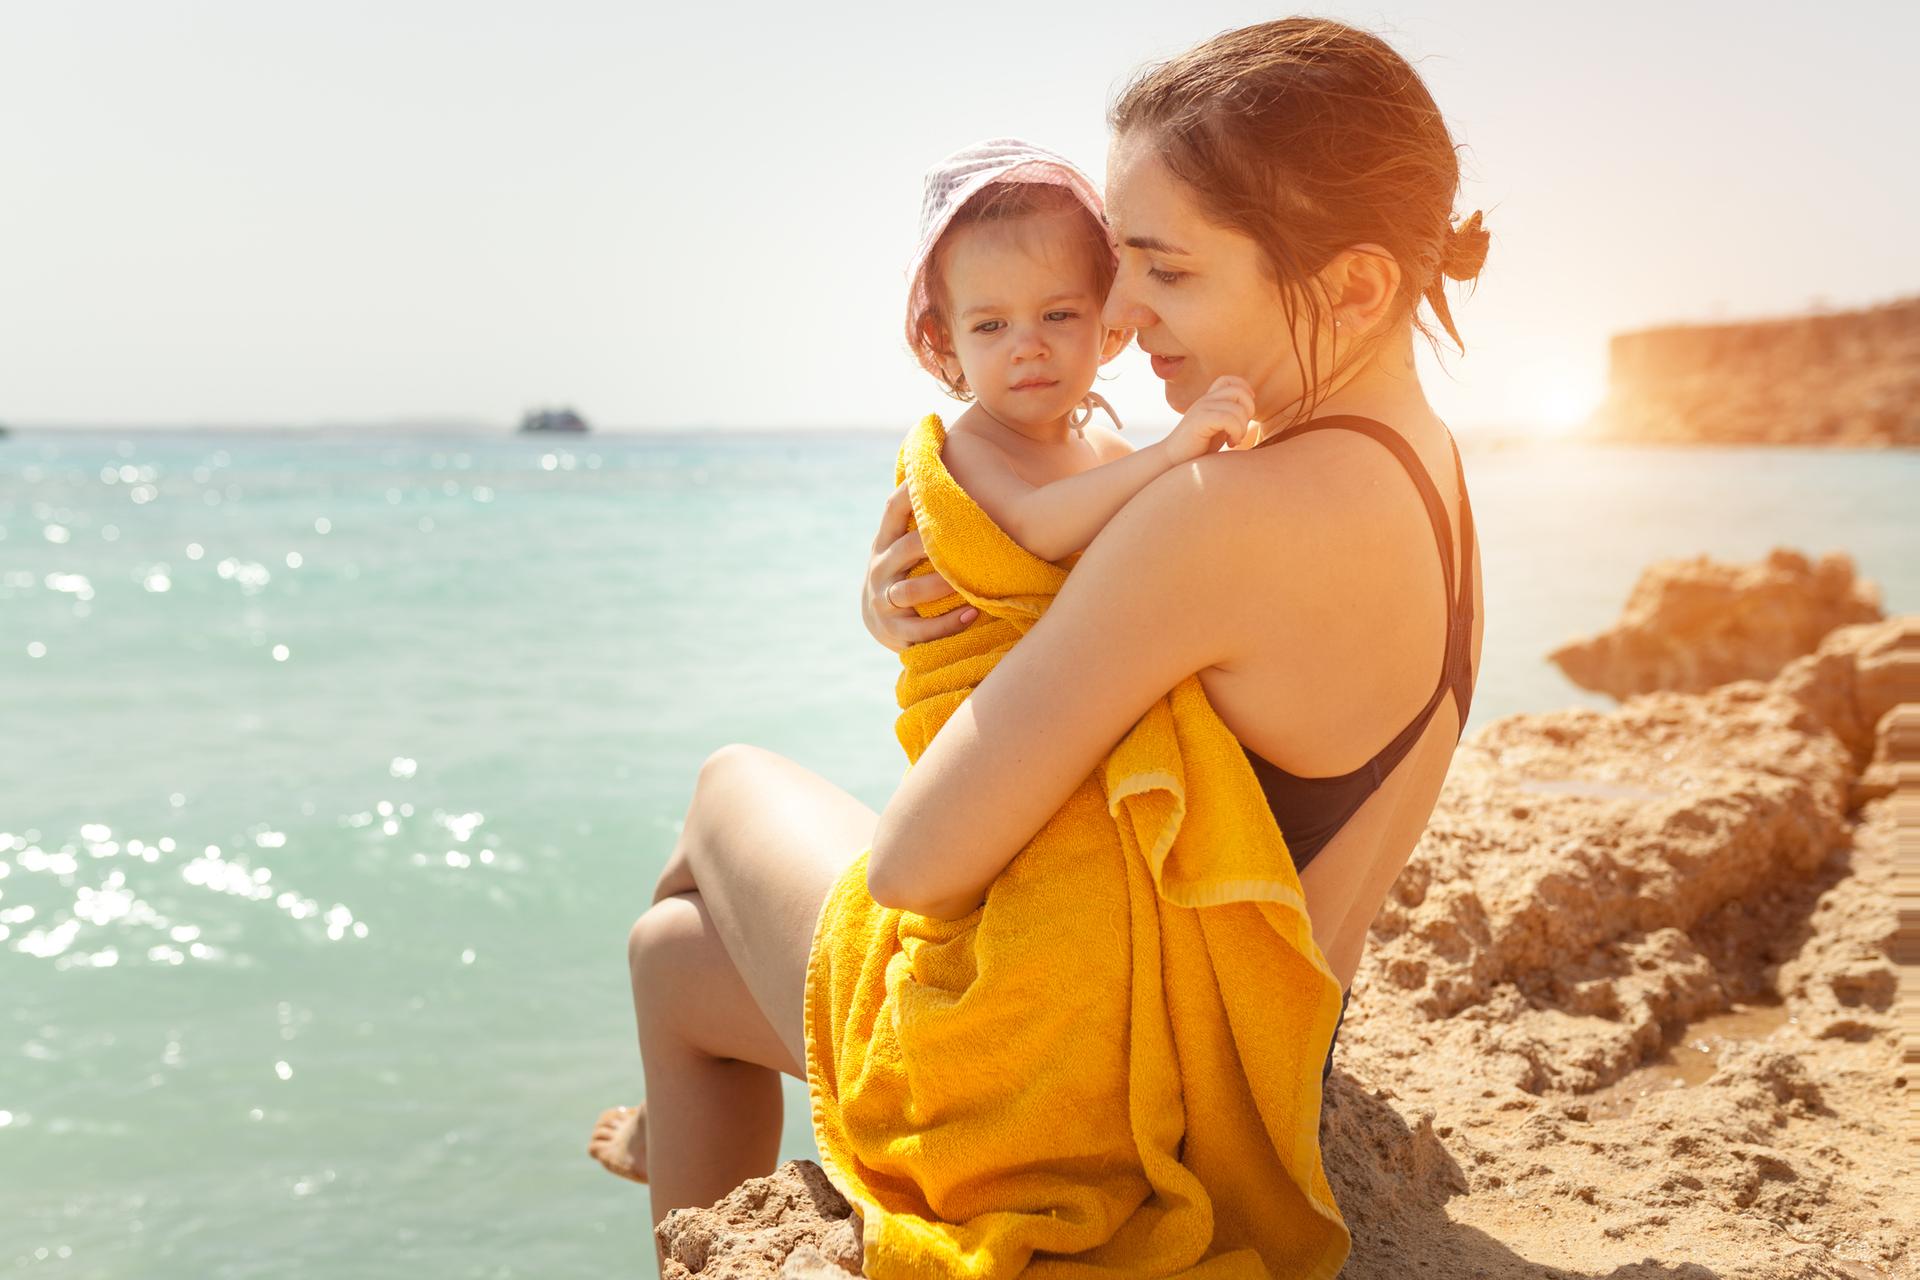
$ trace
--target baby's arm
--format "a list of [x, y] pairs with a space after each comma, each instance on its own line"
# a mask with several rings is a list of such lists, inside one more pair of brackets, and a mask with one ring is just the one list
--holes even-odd
[[949, 437], [946, 452], [948, 467], [970, 496], [1016, 543], [1043, 560], [1056, 561], [1084, 548], [1113, 515], [1146, 484], [1173, 465], [1163, 440], [1070, 477], [1036, 487], [1020, 477], [997, 445], [979, 436], [956, 434]]
[[949, 435], [946, 452], [949, 469], [974, 501], [1020, 546], [1042, 559], [1056, 561], [1085, 548], [1104, 525], [1140, 490], [1171, 467], [1216, 450], [1223, 435], [1228, 444], [1238, 444], [1253, 411], [1252, 393], [1240, 379], [1222, 378], [1192, 407], [1165, 439], [1070, 477], [1035, 487], [1016, 474], [1003, 452], [990, 441], [970, 435]]

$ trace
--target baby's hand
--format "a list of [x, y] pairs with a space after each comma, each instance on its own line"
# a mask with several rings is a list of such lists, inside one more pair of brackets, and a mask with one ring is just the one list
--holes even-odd
[[1230, 447], [1237, 447], [1246, 435], [1256, 407], [1251, 385], [1239, 376], [1225, 375], [1216, 379], [1205, 394], [1193, 404], [1162, 444], [1175, 462], [1185, 462], [1217, 451], [1223, 442]]

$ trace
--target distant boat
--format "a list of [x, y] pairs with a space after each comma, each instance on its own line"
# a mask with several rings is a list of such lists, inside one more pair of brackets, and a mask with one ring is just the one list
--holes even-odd
[[586, 421], [570, 407], [556, 410], [543, 409], [529, 412], [524, 415], [519, 428], [519, 432], [564, 432], [583, 433], [590, 429]]

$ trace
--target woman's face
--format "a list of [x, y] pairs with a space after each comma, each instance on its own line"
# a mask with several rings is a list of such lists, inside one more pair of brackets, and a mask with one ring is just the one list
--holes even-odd
[[[1253, 386], [1259, 418], [1269, 418], [1301, 399], [1303, 381], [1288, 327], [1283, 298], [1257, 243], [1245, 234], [1213, 224], [1199, 209], [1188, 186], [1166, 168], [1149, 134], [1139, 132], [1117, 136], [1109, 152], [1106, 212], [1121, 261], [1102, 318], [1108, 327], [1137, 329], [1138, 345], [1151, 355], [1154, 373], [1164, 380], [1167, 404], [1184, 413], [1220, 375], [1238, 375]], [[1299, 307], [1299, 354], [1308, 355], [1305, 306]]]

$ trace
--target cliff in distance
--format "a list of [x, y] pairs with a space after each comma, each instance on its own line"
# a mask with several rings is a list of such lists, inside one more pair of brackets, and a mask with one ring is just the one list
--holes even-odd
[[1865, 309], [1742, 323], [1673, 326], [1621, 334], [1611, 340], [1608, 394], [1587, 429], [1595, 438], [1638, 443], [1920, 445], [1920, 296]]

